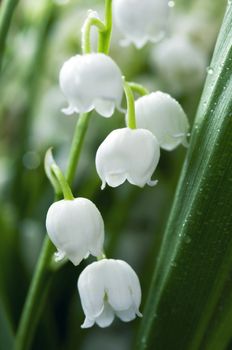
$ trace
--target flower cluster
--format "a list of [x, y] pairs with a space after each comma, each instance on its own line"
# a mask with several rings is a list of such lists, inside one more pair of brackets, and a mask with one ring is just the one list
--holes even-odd
[[[107, 185], [113, 187], [121, 186], [126, 180], [133, 185], [143, 187], [147, 184], [153, 186], [158, 182], [152, 179], [160, 158], [160, 148], [171, 151], [181, 144], [187, 147], [187, 139], [189, 124], [186, 116], [180, 104], [169, 95], [160, 91], [149, 93], [140, 85], [126, 82], [117, 64], [106, 54], [107, 40], [109, 40], [111, 28], [102, 22], [97, 14], [88, 16], [83, 28], [83, 54], [72, 57], [63, 64], [60, 73], [60, 86], [68, 102], [68, 107], [62, 110], [65, 114], [80, 113], [88, 113], [94, 110], [100, 115], [106, 118], [112, 117], [116, 108], [121, 111], [122, 100], [124, 91], [127, 102], [127, 112], [125, 116], [125, 127], [112, 131], [100, 145], [96, 153], [96, 170], [102, 181], [102, 190]], [[73, 198], [71, 191], [56, 165], [52, 169], [54, 173], [49, 175], [53, 183], [60, 182], [65, 198], [51, 205], [47, 214], [46, 225], [49, 237], [56, 247], [60, 257], [67, 257], [75, 266], [91, 254], [99, 260], [87, 266], [81, 274], [78, 281], [78, 289], [80, 294], [82, 306], [86, 317], [82, 327], [86, 328], [91, 327], [95, 323], [101, 327], [108, 327], [112, 322], [115, 315], [125, 322], [132, 321], [136, 316], [142, 316], [139, 310], [141, 299], [141, 290], [138, 277], [131, 267], [124, 261], [111, 259], [107, 259], [104, 254], [104, 223], [101, 215], [94, 203], [85, 198]], [[113, 5], [113, 12], [115, 20], [128, 42], [133, 42], [138, 47], [143, 46], [148, 40], [156, 41], [163, 35], [167, 25], [168, 1], [134, 0], [114, 0]], [[89, 48], [90, 32], [91, 24], [99, 29], [99, 44], [102, 52], [95, 53], [89, 52]], [[134, 101], [133, 91], [141, 92], [142, 96]], [[55, 173], [56, 179], [52, 177]]]

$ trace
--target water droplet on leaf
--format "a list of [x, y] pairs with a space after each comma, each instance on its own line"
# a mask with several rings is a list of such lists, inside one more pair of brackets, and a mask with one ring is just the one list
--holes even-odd
[[211, 75], [214, 73], [214, 69], [213, 68], [209, 66], [208, 68], [207, 66], [207, 72], [210, 76]]

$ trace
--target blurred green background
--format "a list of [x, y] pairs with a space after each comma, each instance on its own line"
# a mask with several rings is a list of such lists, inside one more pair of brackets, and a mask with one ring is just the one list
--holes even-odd
[[[67, 103], [60, 90], [58, 82], [59, 71], [64, 61], [80, 51], [81, 27], [89, 8], [96, 10], [102, 15], [104, 11], [104, 1], [57, 0], [53, 2], [46, 0], [20, 0], [14, 15], [9, 34], [0, 77], [0, 297], [0, 350], [10, 349], [11, 336], [15, 333], [23, 305], [45, 233], [45, 218], [47, 210], [53, 199], [53, 191], [44, 173], [43, 160], [46, 150], [53, 145], [56, 159], [61, 168], [65, 170], [74, 127], [78, 116], [65, 116], [60, 111]], [[108, 120], [93, 114], [87, 134], [75, 183], [74, 194], [92, 199], [102, 213], [106, 228], [106, 256], [126, 260], [137, 272], [141, 281], [144, 302], [165, 224], [186, 150], [182, 146], [171, 153], [162, 151], [161, 160], [155, 175], [159, 182], [157, 187], [139, 189], [127, 184], [115, 189], [100, 190], [100, 183], [95, 170], [95, 154], [98, 147], [111, 130], [124, 126], [124, 115], [117, 113]], [[110, 54], [120, 67], [127, 80], [139, 82], [151, 91], [160, 90], [171, 93], [182, 105], [192, 123], [197, 107], [206, 75], [210, 73], [209, 63], [226, 4], [225, 0], [198, 0], [194, 1], [178, 0], [172, 10], [169, 20], [169, 32], [164, 41], [156, 45], [147, 44], [140, 52], [132, 46], [125, 48], [120, 46], [120, 35], [114, 27]], [[109, 329], [94, 328], [87, 330], [79, 329], [84, 317], [76, 287], [77, 278], [87, 262], [83, 262], [77, 269], [69, 262], [54, 276], [44, 310], [31, 349], [45, 349], [122, 350], [133, 349], [133, 340], [139, 320], [126, 324], [116, 320]], [[184, 39], [195, 53], [192, 58], [185, 49], [175, 63], [176, 51], [169, 48], [168, 43], [173, 40], [180, 42]], [[93, 47], [95, 37], [93, 32]]]

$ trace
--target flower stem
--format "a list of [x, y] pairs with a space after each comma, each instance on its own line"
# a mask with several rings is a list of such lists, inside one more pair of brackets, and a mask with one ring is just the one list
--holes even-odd
[[134, 129], [136, 129], [136, 123], [135, 110], [135, 106], [133, 93], [131, 88], [129, 84], [125, 80], [124, 82], [124, 89], [126, 97], [127, 102], [128, 118], [128, 124], [129, 128]]
[[41, 252], [33, 278], [26, 301], [20, 321], [19, 326], [16, 337], [15, 346], [15, 350], [27, 350], [29, 347], [33, 338], [36, 326], [39, 320], [42, 310], [49, 288], [51, 282], [52, 272], [50, 269], [50, 264], [51, 258], [55, 250], [53, 245], [46, 234]]
[[[52, 268], [52, 258], [55, 251], [54, 247], [47, 235], [46, 235], [42, 249], [32, 281], [22, 314], [16, 337], [15, 350], [27, 350], [30, 345], [46, 299], [46, 297], [52, 277], [54, 274], [54, 268]], [[65, 178], [67, 182], [71, 187], [79, 161], [81, 151], [91, 115], [91, 113], [84, 113], [79, 117], [73, 139], [70, 152], [68, 165]], [[112, 0], [106, 0], [106, 22], [104, 36], [100, 30], [99, 33], [99, 52], [103, 52], [108, 53], [110, 43], [112, 27]], [[88, 52], [90, 43], [90, 35], [91, 25], [94, 23], [99, 29], [103, 29], [102, 22], [92, 18], [90, 23], [86, 23], [85, 33], [83, 31], [83, 37], [85, 34], [85, 45], [84, 52]], [[55, 200], [59, 199], [57, 196]]]
[[91, 116], [91, 112], [89, 113], [84, 113], [79, 116], [78, 119], [76, 126], [70, 152], [68, 164], [66, 174], [66, 179], [70, 187], [75, 176], [76, 169], [78, 164], [82, 147], [87, 130]]
[[149, 94], [149, 92], [143, 85], [136, 83], [132, 82], [128, 82], [128, 84], [132, 91], [133, 91], [141, 95], [141, 96], [145, 96], [145, 95]]
[[73, 200], [74, 198], [71, 190], [64, 176], [59, 167], [55, 164], [52, 165], [52, 170], [56, 177], [58, 181], [63, 193], [64, 199], [69, 200]]
[[1, 14], [0, 19], [0, 71], [5, 50], [6, 39], [11, 22], [12, 17], [15, 9], [19, 1], [20, 0], [7, 0], [3, 1]]
[[112, 30], [112, 0], [106, 0], [105, 3], [105, 23], [103, 23], [100, 19], [95, 16], [94, 12], [90, 12], [90, 13], [83, 25], [82, 30], [82, 50], [84, 54], [92, 53], [91, 52], [91, 27], [93, 26], [97, 27], [98, 31], [99, 38], [98, 43], [98, 52], [108, 54], [110, 45]]
[[91, 27], [94, 26], [98, 29], [99, 33], [103, 32], [107, 29], [106, 28], [103, 22], [99, 19], [95, 17], [91, 16], [91, 13], [87, 18], [82, 28], [82, 52], [85, 54], [91, 53]]
[[[52, 267], [52, 258], [55, 251], [54, 247], [47, 235], [46, 235], [42, 249], [31, 284], [20, 321], [16, 337], [15, 350], [27, 350], [31, 344], [37, 323], [38, 323], [46, 298], [51, 280], [55, 270]], [[71, 184], [75, 175], [75, 170], [78, 164], [82, 147], [88, 124], [90, 118], [90, 114], [83, 114], [78, 120], [72, 143], [66, 175], [66, 181]], [[57, 196], [55, 200], [59, 199]]]
[[97, 261], [99, 261], [103, 259], [106, 259], [106, 256], [104, 252], [99, 256], [97, 257]]
[[99, 32], [99, 42], [98, 51], [103, 53], [108, 54], [110, 46], [112, 30], [112, 0], [106, 0], [105, 3], [105, 31], [103, 32]]

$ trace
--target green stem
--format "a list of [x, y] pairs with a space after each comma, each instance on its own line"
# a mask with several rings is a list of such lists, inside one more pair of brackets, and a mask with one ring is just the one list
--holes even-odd
[[141, 96], [145, 96], [145, 95], [149, 94], [149, 92], [145, 87], [140, 84], [132, 82], [128, 82], [128, 84], [132, 91], [133, 91], [141, 95]]
[[[52, 258], [55, 251], [54, 247], [47, 235], [46, 235], [41, 253], [37, 265], [29, 291], [25, 304], [19, 325], [18, 331], [16, 337], [16, 343], [15, 350], [28, 350], [31, 343], [37, 323], [38, 323], [47, 294], [49, 285], [54, 274], [54, 269], [52, 266]], [[75, 170], [78, 166], [80, 155], [90, 116], [90, 114], [83, 114], [78, 120], [71, 148], [69, 160], [66, 175], [66, 181], [71, 184], [75, 175]], [[60, 198], [56, 198], [57, 201]]]
[[78, 120], [74, 134], [70, 153], [69, 160], [66, 173], [66, 179], [70, 186], [75, 176], [75, 174], [79, 160], [82, 147], [87, 130], [91, 116], [91, 113], [84, 113], [78, 117]]
[[[54, 247], [47, 235], [46, 236], [33, 279], [29, 291], [25, 304], [19, 325], [18, 331], [16, 337], [16, 345], [15, 350], [27, 350], [31, 344], [37, 323], [38, 323], [48, 289], [48, 286], [54, 273], [54, 269], [52, 267], [52, 258], [54, 251]], [[71, 147], [68, 165], [66, 173], [66, 180], [70, 185], [72, 184], [79, 161], [84, 139], [90, 119], [90, 113], [84, 113], [79, 117], [75, 131]], [[101, 42], [103, 52], [107, 53], [109, 48], [112, 28], [112, 0], [106, 0], [106, 31], [99, 42]], [[84, 39], [88, 46], [84, 48], [84, 52], [89, 51], [88, 43], [90, 43], [90, 33], [91, 25], [87, 23], [88, 24], [87, 29], [83, 34], [88, 36]], [[95, 20], [90, 22], [102, 29], [100, 22]]]
[[125, 81], [124, 82], [124, 89], [126, 97], [127, 102], [127, 106], [128, 124], [129, 128], [134, 129], [136, 129], [136, 123], [135, 110], [135, 106], [133, 93], [131, 88], [129, 84]]
[[103, 259], [106, 259], [107, 258], [104, 252], [99, 256], [97, 257], [97, 261], [99, 261]]
[[5, 50], [6, 40], [9, 29], [11, 22], [12, 17], [15, 9], [19, 1], [20, 0], [5, 0], [3, 2], [0, 20], [0, 71]]
[[99, 32], [99, 39], [98, 52], [104, 52], [102, 53], [108, 54], [110, 47], [111, 38], [112, 32], [112, 22], [113, 24], [112, 15], [112, 0], [106, 0], [105, 3], [105, 28], [106, 28], [104, 32]]
[[82, 50], [84, 54], [92, 53], [91, 52], [91, 30], [92, 26], [94, 26], [98, 29], [99, 33], [106, 31], [106, 28], [103, 22], [99, 19], [95, 17], [91, 17], [91, 14], [86, 20], [84, 24], [82, 29], [83, 33], [82, 38]]
[[51, 282], [52, 272], [50, 269], [51, 258], [55, 251], [54, 247], [49, 239], [47, 235], [46, 235], [39, 260], [33, 278], [29, 291], [29, 292], [23, 311], [20, 321], [18, 331], [16, 337], [15, 350], [24, 350], [28, 349], [32, 341], [36, 326], [39, 320], [46, 297], [48, 292], [49, 286]]
[[74, 198], [71, 190], [64, 176], [59, 167], [55, 164], [52, 165], [52, 170], [56, 177], [58, 181], [63, 193], [64, 199], [69, 200], [73, 200]]
[[99, 19], [93, 15], [90, 14], [87, 18], [83, 26], [82, 31], [82, 50], [84, 54], [92, 53], [91, 52], [91, 27], [94, 26], [98, 29], [99, 40], [98, 41], [98, 52], [108, 54], [110, 46], [111, 37], [112, 31], [112, 0], [106, 0], [105, 5], [105, 24]]

